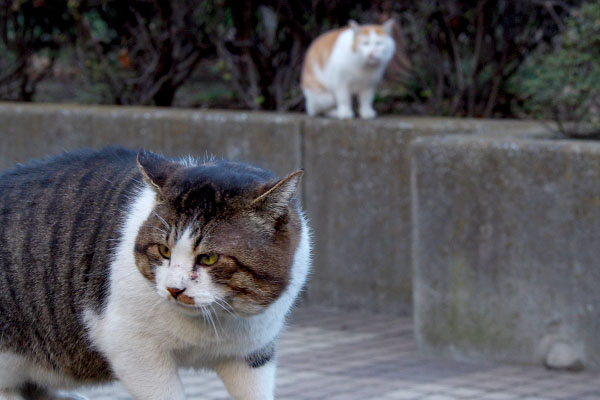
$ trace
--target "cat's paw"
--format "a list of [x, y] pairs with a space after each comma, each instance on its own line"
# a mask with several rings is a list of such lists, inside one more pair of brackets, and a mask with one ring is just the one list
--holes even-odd
[[332, 117], [342, 120], [346, 119], [350, 119], [354, 118], [354, 114], [352, 110], [353, 109], [339, 108], [338, 108]]
[[376, 117], [377, 115], [376, 111], [372, 108], [361, 108], [359, 111], [360, 118], [363, 119], [372, 119]]
[[51, 399], [54, 400], [89, 400], [88, 398], [75, 393], [74, 393], [57, 392], [52, 395]]
[[24, 397], [19, 393], [15, 391], [5, 390], [0, 390], [0, 400], [24, 400]]

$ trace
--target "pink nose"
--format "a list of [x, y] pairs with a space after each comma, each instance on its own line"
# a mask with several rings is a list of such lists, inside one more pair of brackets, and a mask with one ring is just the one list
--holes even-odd
[[170, 293], [173, 298], [177, 299], [177, 297], [185, 291], [185, 288], [183, 289], [167, 287], [167, 291]]

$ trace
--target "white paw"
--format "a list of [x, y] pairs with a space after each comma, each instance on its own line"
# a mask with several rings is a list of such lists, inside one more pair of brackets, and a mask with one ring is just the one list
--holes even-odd
[[0, 390], [0, 400], [24, 400], [23, 396], [22, 396], [18, 393], [14, 391], [4, 390]]
[[88, 400], [88, 398], [74, 393], [57, 392], [53, 397], [54, 400]]
[[336, 113], [335, 118], [342, 120], [346, 119], [350, 119], [354, 118], [354, 114], [352, 110], [353, 109], [345, 108], [338, 108]]
[[377, 115], [376, 111], [372, 108], [371, 107], [362, 109], [359, 110], [360, 118], [363, 119], [372, 119], [376, 117]]

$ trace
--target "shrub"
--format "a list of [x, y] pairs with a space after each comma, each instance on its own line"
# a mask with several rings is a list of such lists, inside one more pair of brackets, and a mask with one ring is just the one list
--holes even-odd
[[554, 36], [559, 33], [559, 25], [566, 14], [565, 8], [578, 1], [544, 2], [533, 2], [516, 0], [480, 1], [473, 2], [450, 0], [441, 0], [434, 2], [412, 2], [406, 1], [394, 2], [394, 10], [406, 37], [407, 51], [413, 67], [405, 77], [399, 81], [404, 85], [404, 100], [422, 114], [475, 117], [503, 117], [512, 116], [510, 105], [511, 93], [507, 92], [507, 83], [530, 53], [540, 46], [549, 43]]
[[7, 100], [32, 101], [35, 92], [36, 86], [51, 70], [59, 49], [74, 39], [75, 15], [68, 2], [57, 0], [0, 0], [0, 99]]
[[563, 32], [557, 39], [554, 48], [539, 51], [530, 58], [520, 71], [519, 75], [511, 82], [512, 90], [520, 94], [519, 101], [522, 108], [531, 116], [555, 120], [563, 133], [570, 136], [585, 136], [591, 134], [600, 134], [600, 3], [592, 2], [574, 10], [566, 21]]

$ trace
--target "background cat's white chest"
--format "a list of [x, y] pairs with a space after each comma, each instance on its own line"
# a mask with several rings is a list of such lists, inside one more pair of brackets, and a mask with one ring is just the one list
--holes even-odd
[[352, 30], [347, 30], [340, 34], [333, 48], [330, 56], [322, 72], [321, 81], [333, 90], [341, 85], [347, 86], [351, 92], [356, 93], [373, 86], [380, 80], [383, 72], [387, 64], [387, 60], [377, 65], [370, 65], [366, 64], [364, 56], [354, 46], [354, 36]]

